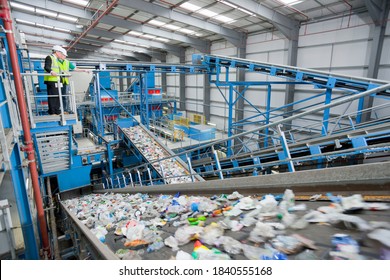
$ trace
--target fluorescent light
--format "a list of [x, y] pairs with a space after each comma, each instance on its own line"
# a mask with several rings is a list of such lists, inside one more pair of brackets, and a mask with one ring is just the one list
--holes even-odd
[[20, 19], [16, 19], [17, 24], [18, 23], [30, 25], [35, 25], [35, 23], [33, 22], [28, 21]]
[[84, 7], [88, 5], [89, 1], [83, 0], [63, 0], [63, 1], [79, 5], [84, 6]]
[[255, 16], [255, 14], [245, 9], [239, 7], [238, 10], [239, 10], [249, 15], [254, 16]]
[[61, 31], [69, 33], [71, 33], [71, 30], [57, 27], [54, 27], [55, 30]]
[[155, 39], [156, 37], [157, 36], [146, 34], [144, 34], [139, 36], [150, 39]]
[[175, 30], [177, 30], [181, 28], [181, 27], [175, 25], [169, 24], [165, 24], [167, 25], [162, 26], [168, 29]]
[[33, 12], [35, 11], [34, 7], [27, 6], [22, 4], [12, 2], [10, 3], [11, 7], [22, 10], [27, 11]]
[[192, 34], [196, 32], [194, 31], [189, 29], [183, 28], [179, 29], [176, 31], [188, 34]]
[[138, 36], [142, 35], [142, 33], [135, 31], [131, 31], [127, 33], [134, 36]]
[[206, 9], [203, 9], [198, 12], [197, 13], [204, 15], [208, 17], [212, 17], [217, 15], [217, 13], [211, 11]]
[[201, 7], [191, 4], [187, 2], [180, 5], [180, 7], [181, 7], [188, 10], [192, 11], [196, 11], [200, 9]]
[[34, 24], [38, 27], [41, 27], [49, 29], [54, 29], [54, 27], [52, 26], [47, 25], [43, 24], [36, 23]]
[[217, 15], [219, 16], [215, 16], [214, 19], [215, 19], [222, 22], [227, 23], [231, 23], [235, 21], [235, 20], [232, 19], [228, 17], [221, 15]]
[[207, 17], [216, 19], [217, 20], [225, 23], [229, 22], [233, 22], [234, 20], [228, 17], [222, 15], [218, 15], [218, 13], [212, 11], [207, 9], [200, 9], [202, 8], [192, 4], [189, 4], [188, 2], [181, 5], [179, 6], [192, 11], [196, 13], [201, 14]]
[[220, 2], [233, 8], [237, 8], [239, 7], [235, 5], [226, 1], [220, 0], [217, 1]]
[[153, 24], [151, 25], [161, 26], [165, 24], [166, 23], [161, 21], [155, 20], [151, 20], [147, 23]]
[[155, 39], [155, 40], [167, 43], [168, 42], [171, 40], [164, 38], [158, 37], [156, 38]]
[[57, 15], [58, 14], [50, 11], [37, 8], [35, 9], [36, 13], [46, 16], [52, 17], [56, 17]]
[[61, 14], [58, 14], [58, 17], [56, 18], [71, 22], [76, 22], [78, 19], [75, 17], [70, 16]]
[[293, 5], [303, 2], [299, 0], [280, 0], [281, 2], [287, 5]]

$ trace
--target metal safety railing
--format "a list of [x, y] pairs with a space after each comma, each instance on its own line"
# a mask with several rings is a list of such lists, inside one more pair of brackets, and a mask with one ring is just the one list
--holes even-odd
[[[38, 92], [33, 81], [33, 77], [37, 77], [50, 76], [50, 74], [36, 73], [23, 73], [22, 75], [24, 80], [26, 100], [29, 112], [30, 120], [30, 124], [32, 128], [35, 128], [38, 123], [42, 122], [55, 121], [59, 120], [62, 125], [66, 125], [68, 120], [71, 118], [66, 116], [70, 114], [72, 119], [77, 119], [77, 108], [73, 81], [70, 81], [68, 87], [67, 94], [63, 94], [61, 90], [63, 86], [60, 80], [60, 78], [56, 84], [56, 88], [58, 89], [58, 94], [49, 95], [47, 92], [42, 89]], [[50, 98], [58, 98], [60, 114], [49, 115], [49, 107], [48, 103]], [[58, 77], [72, 77], [68, 74], [59, 74]], [[68, 104], [66, 109], [64, 102]], [[27, 79], [29, 77], [32, 79]]]

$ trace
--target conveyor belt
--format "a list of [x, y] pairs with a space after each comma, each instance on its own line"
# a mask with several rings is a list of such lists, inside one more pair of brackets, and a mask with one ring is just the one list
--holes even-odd
[[[314, 222], [299, 230], [288, 227], [285, 231], [279, 232], [275, 236], [289, 236], [295, 234], [312, 240], [316, 249], [312, 253], [318, 259], [331, 259], [330, 252], [335, 250], [332, 244], [332, 235], [341, 233], [347, 234], [361, 244], [360, 255], [367, 259], [380, 259], [381, 244], [367, 237], [370, 230], [366, 232], [358, 230], [347, 222], [332, 223], [318, 223]], [[139, 209], [145, 212], [145, 215], [140, 215], [141, 219], [146, 225], [144, 234], [151, 233], [149, 227], [163, 240], [171, 236], [179, 237], [176, 231], [187, 223], [175, 227], [173, 222], [181, 219], [172, 219], [167, 210], [163, 213], [157, 212], [158, 216], [154, 217], [146, 215], [149, 211], [141, 208], [147, 203], [156, 207], [158, 202], [164, 199], [173, 200], [177, 199], [172, 196], [157, 194], [136, 194], [130, 189], [128, 190], [134, 194], [133, 198], [127, 194], [120, 196], [105, 194], [87, 196], [79, 199], [85, 204], [94, 203], [102, 205], [115, 200], [125, 202], [126, 208], [124, 215], [128, 218], [122, 221], [123, 225], [129, 220], [135, 220], [134, 215], [130, 212]], [[109, 228], [105, 238], [103, 255], [97, 254], [98, 258], [116, 259], [117, 256], [109, 255], [104, 251], [108, 248], [112, 249], [112, 253], [129, 248], [125, 246], [126, 237], [115, 233], [115, 226]], [[168, 246], [164, 246], [156, 251], [148, 252], [145, 247], [140, 250], [139, 248], [131, 252], [132, 255], [143, 259], [163, 260], [174, 259], [177, 253]], [[240, 231], [225, 229], [222, 236], [233, 238], [244, 246], [265, 248], [263, 244], [250, 241], [252, 231], [256, 225], [243, 227]], [[389, 210], [379, 211], [364, 210], [356, 214], [349, 215], [367, 222], [374, 222], [386, 223], [389, 219]], [[330, 205], [330, 201], [299, 201], [299, 194], [295, 193], [297, 204], [305, 203], [307, 210], [292, 213], [298, 219], [313, 210]], [[229, 220], [240, 221], [252, 210], [244, 210], [242, 214], [236, 217], [214, 216], [209, 212], [204, 226], [209, 226], [214, 223], [223, 223]], [[228, 255], [232, 260], [249, 259], [243, 250], [237, 254], [228, 253], [223, 245], [217, 248]], [[194, 251], [195, 239], [187, 243], [179, 246], [179, 249], [190, 254]], [[267, 223], [281, 223], [279, 215], [273, 216], [265, 216], [262, 222]], [[104, 244], [96, 238], [89, 237], [89, 242], [93, 243], [88, 247], [97, 248]], [[236, 200], [218, 201], [220, 208], [235, 204]], [[87, 227], [79, 222], [73, 213], [70, 217], [76, 225], [86, 231]], [[299, 254], [303, 249], [288, 255], [289, 260], [300, 259]], [[255, 195], [249, 195], [253, 199], [261, 201], [263, 195], [259, 193]], [[148, 223], [161, 221], [161, 225], [155, 228]], [[217, 246], [204, 243], [203, 244], [210, 249]], [[213, 194], [221, 198], [223, 194], [217, 191]], [[71, 203], [61, 203], [64, 208], [68, 205], [76, 205]], [[191, 214], [191, 210], [186, 210], [182, 215]], [[194, 200], [204, 193], [199, 192]], [[201, 235], [200, 240], [205, 240], [205, 235]], [[198, 215], [207, 216], [205, 211]], [[272, 243], [273, 238], [269, 238], [268, 244]], [[75, 207], [67, 213], [76, 211]], [[259, 253], [257, 259], [263, 258]], [[113, 208], [113, 205], [109, 205], [108, 209]], [[113, 213], [113, 209], [106, 212]], [[225, 196], [230, 193], [224, 192]], [[338, 196], [339, 193], [332, 193]]]
[[[164, 180], [166, 184], [174, 184], [205, 181], [193, 171], [191, 173], [188, 166], [178, 157], [174, 157], [174, 153], [164, 145], [151, 133], [142, 125], [137, 125], [129, 128], [121, 128], [123, 135], [126, 139], [125, 143], [133, 145], [144, 158], [146, 161], [151, 162], [154, 169]], [[164, 159], [165, 160], [157, 161], [160, 159]]]

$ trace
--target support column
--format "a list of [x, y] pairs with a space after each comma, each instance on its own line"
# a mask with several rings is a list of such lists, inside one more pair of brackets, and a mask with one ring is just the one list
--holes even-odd
[[[297, 62], [298, 42], [298, 35], [297, 33], [296, 38], [291, 38], [288, 43], [288, 54], [287, 65], [293, 66], [297, 66]], [[294, 102], [295, 85], [293, 84], [288, 84], [286, 85], [285, 104], [290, 104]], [[292, 112], [294, 108], [290, 107], [286, 107], [285, 117], [288, 117], [292, 115], [291, 110]], [[287, 123], [291, 125], [291, 122]]]
[[203, 114], [207, 122], [211, 121], [210, 120], [210, 105], [211, 101], [210, 82], [210, 78], [209, 74], [203, 74], [204, 88], [203, 110]]
[[[380, 62], [383, 46], [388, 15], [389, 15], [390, 4], [388, 0], [365, 0], [365, 4], [374, 23], [373, 29], [371, 33], [372, 37], [371, 50], [369, 56], [369, 63], [367, 77], [377, 79], [379, 70]], [[368, 96], [364, 98], [363, 106], [363, 110], [367, 109], [372, 107], [373, 103], [373, 96]], [[362, 117], [361, 121], [364, 122], [369, 121], [371, 116], [371, 109], [362, 114]]]
[[[180, 73], [179, 76], [179, 84], [180, 82], [179, 91], [179, 101], [180, 105], [179, 106], [180, 110], [185, 111], [186, 109], [186, 75], [182, 73]], [[185, 55], [183, 51], [180, 56], [180, 64], [185, 64]]]
[[[161, 83], [162, 91], [163, 93], [167, 93], [167, 74], [166, 72], [162, 72], [161, 75]], [[164, 56], [161, 60], [161, 63], [166, 63], [166, 56], [165, 54], [165, 58]]]
[[[242, 97], [236, 95], [237, 97], [237, 101], [235, 105], [235, 121], [236, 123], [244, 119], [244, 98], [245, 94], [244, 92], [245, 86], [241, 85], [236, 87], [237, 92], [241, 93]], [[236, 68], [236, 81], [240, 81], [244, 82], [245, 80], [245, 70], [240, 68]], [[240, 58], [245, 59], [246, 57], [246, 46], [243, 46], [244, 47], [237, 48], [237, 57]], [[244, 127], [242, 125], [238, 126], [236, 126], [232, 133], [237, 134], [243, 132]], [[238, 145], [242, 143], [242, 138], [237, 138], [234, 142], [234, 146]], [[246, 45], [246, 39], [245, 41], [245, 45]], [[240, 149], [240, 147], [237, 148]]]
[[124, 92], [124, 83], [123, 78], [120, 78], [126, 75], [125, 74], [124, 72], [119, 72], [119, 77], [120, 75], [119, 82], [119, 90], [121, 93]]

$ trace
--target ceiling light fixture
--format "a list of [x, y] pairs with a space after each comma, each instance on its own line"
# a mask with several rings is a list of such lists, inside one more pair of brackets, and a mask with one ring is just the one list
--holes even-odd
[[152, 19], [154, 20], [150, 20], [148, 23], [153, 25], [160, 26], [164, 25], [165, 23], [161, 21], [156, 20]]
[[57, 17], [59, 19], [60, 19], [71, 22], [76, 22], [78, 19], [75, 17], [70, 16], [61, 14], [59, 13]]
[[84, 6], [84, 7], [88, 5], [89, 1], [83, 0], [63, 0], [64, 2], [68, 2], [74, 4]]
[[184, 3], [179, 6], [181, 7], [188, 10], [193, 11], [193, 12], [198, 10], [202, 8], [193, 4], [191, 4], [187, 2]]
[[218, 13], [212, 11], [207, 9], [203, 9], [200, 7], [187, 2], [182, 4], [181, 3], [180, 7], [205, 16], [225, 23], [230, 23], [234, 22], [234, 20], [228, 17], [222, 15], [218, 15]]
[[290, 6], [295, 5], [302, 2], [302, 0], [277, 0], [285, 4], [286, 5]]
[[38, 15], [39, 14], [46, 16], [53, 17], [53, 18], [57, 17], [57, 13], [52, 12], [50, 11], [37, 8], [36, 7], [35, 11]]
[[27, 6], [22, 4], [11, 2], [10, 3], [11, 7], [14, 8], [26, 11], [34, 12], [35, 11], [34, 7]]

